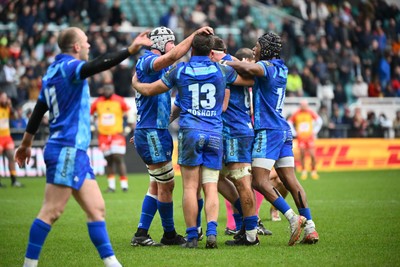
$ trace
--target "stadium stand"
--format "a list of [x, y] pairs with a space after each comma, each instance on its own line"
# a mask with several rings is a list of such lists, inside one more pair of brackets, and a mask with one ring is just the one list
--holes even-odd
[[[226, 40], [229, 53], [233, 54], [240, 47], [252, 47], [261, 34], [268, 31], [275, 31], [281, 34], [285, 44], [281, 56], [287, 63], [290, 69], [296, 66], [302, 79], [302, 96], [295, 98], [287, 98], [286, 105], [287, 114], [300, 101], [301, 97], [308, 97], [315, 109], [326, 108], [328, 121], [334, 109], [339, 108], [341, 116], [348, 111], [353, 112], [356, 106], [361, 108], [362, 115], [367, 119], [369, 111], [374, 111], [377, 119], [381, 113], [385, 114], [386, 120], [390, 122], [400, 108], [398, 100], [400, 95], [400, 19], [399, 2], [391, 0], [358, 1], [308, 0], [289, 1], [285, 0], [131, 0], [92, 0], [86, 1], [72, 0], [46, 1], [24, 0], [18, 1], [4, 0], [0, 8], [0, 90], [7, 92], [12, 99], [14, 106], [29, 106], [29, 102], [34, 102], [40, 89], [41, 75], [58, 51], [54, 32], [67, 26], [74, 25], [86, 29], [91, 43], [91, 58], [104, 51], [112, 51], [118, 49], [129, 42], [135, 34], [146, 28], [158, 26], [162, 23], [171, 23], [180, 41], [201, 23], [213, 26], [217, 34]], [[367, 86], [366, 97], [355, 94], [353, 88], [359, 77]], [[98, 96], [97, 88], [101, 87], [102, 77], [99, 75], [90, 80], [92, 97]], [[131, 59], [128, 63], [129, 70], [132, 74], [135, 59]], [[126, 97], [133, 97], [133, 93], [121, 92], [116, 93]], [[384, 137], [392, 137], [392, 133]], [[175, 11], [170, 13], [172, 7]]]

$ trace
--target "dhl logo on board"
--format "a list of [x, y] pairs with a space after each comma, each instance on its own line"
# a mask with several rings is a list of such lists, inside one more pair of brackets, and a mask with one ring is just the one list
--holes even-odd
[[[400, 169], [400, 139], [320, 139], [315, 141], [316, 147], [316, 151], [317, 169], [321, 171], [356, 170], [381, 169]], [[299, 159], [299, 153], [296, 140], [294, 143], [294, 147], [296, 166], [300, 166]], [[306, 166], [310, 166], [310, 161], [307, 156], [306, 162]]]
[[[315, 141], [316, 147], [316, 153], [317, 167], [318, 171], [334, 171], [357, 170], [397, 169], [400, 169], [400, 139], [318, 139]], [[174, 142], [174, 149], [173, 160], [175, 172], [180, 176], [180, 169], [177, 163], [177, 142]], [[297, 142], [295, 139], [294, 144], [294, 150], [296, 166], [300, 166], [299, 151], [297, 147]], [[309, 155], [306, 158], [306, 167], [309, 168], [310, 164]]]

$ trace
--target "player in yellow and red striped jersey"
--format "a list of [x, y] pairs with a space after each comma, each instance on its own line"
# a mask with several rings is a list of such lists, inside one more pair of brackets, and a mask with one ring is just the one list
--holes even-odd
[[97, 114], [97, 120], [98, 140], [100, 149], [103, 153], [107, 163], [105, 170], [107, 176], [108, 184], [107, 192], [115, 192], [116, 184], [115, 179], [114, 164], [120, 176], [120, 184], [121, 188], [125, 193], [128, 189], [128, 181], [125, 161], [124, 160], [124, 156], [126, 152], [126, 140], [123, 133], [124, 131], [123, 121], [127, 111], [129, 110], [129, 106], [125, 102], [124, 98], [119, 96], [114, 93], [114, 88], [112, 84], [107, 84], [103, 87], [104, 91], [103, 95], [96, 99], [91, 106], [91, 116], [95, 113]]
[[[8, 161], [8, 167], [10, 172], [11, 182], [12, 187], [24, 187], [16, 178], [16, 170], [14, 158], [14, 153], [15, 145], [10, 133], [10, 126], [9, 121], [12, 116], [12, 108], [11, 101], [5, 92], [0, 93], [0, 155], [4, 154]], [[0, 187], [4, 187], [6, 186], [0, 183]]]
[[300, 108], [291, 115], [288, 120], [292, 130], [293, 136], [297, 136], [298, 146], [300, 150], [300, 158], [302, 171], [301, 178], [303, 180], [307, 179], [307, 170], [305, 167], [305, 158], [307, 151], [311, 158], [311, 177], [318, 180], [319, 176], [316, 169], [315, 148], [315, 137], [321, 128], [322, 126], [322, 120], [318, 114], [309, 108], [307, 100], [302, 100], [300, 104]]

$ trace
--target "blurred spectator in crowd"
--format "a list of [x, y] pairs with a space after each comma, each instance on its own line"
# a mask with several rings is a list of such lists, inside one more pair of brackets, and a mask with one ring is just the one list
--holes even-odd
[[359, 107], [356, 107], [354, 111], [354, 113], [351, 126], [349, 133], [349, 137], [361, 138], [366, 136], [366, 129], [368, 125], [367, 121], [366, 121], [362, 115], [361, 110]]
[[108, 25], [112, 26], [117, 25], [121, 25], [123, 17], [122, 14], [122, 12], [120, 4], [120, 0], [113, 0], [113, 3], [109, 11], [109, 14]]
[[301, 75], [303, 90], [304, 94], [310, 97], [316, 97], [317, 95], [317, 79], [316, 79], [308, 66], [306, 66], [303, 68], [303, 72]]
[[368, 84], [365, 82], [364, 81], [361, 75], [357, 75], [355, 83], [352, 86], [352, 95], [354, 98], [356, 100], [361, 97], [368, 97]]
[[378, 97], [382, 96], [382, 89], [381, 85], [379, 81], [379, 77], [377, 76], [373, 77], [372, 78], [372, 79], [368, 86], [368, 96], [371, 97]]
[[215, 3], [211, 3], [209, 6], [207, 11], [208, 23], [210, 27], [217, 28], [219, 24], [218, 11], [218, 7]]
[[93, 23], [96, 25], [104, 25], [108, 23], [109, 10], [107, 6], [107, 0], [89, 0], [88, 3], [88, 7], [87, 9], [88, 13], [91, 23]]
[[385, 89], [387, 84], [390, 83], [391, 79], [391, 69], [390, 65], [391, 61], [391, 53], [388, 49], [384, 52], [384, 56], [380, 59], [379, 63], [378, 72], [381, 89]]
[[[350, 129], [351, 123], [351, 117], [348, 115], [341, 115], [341, 109], [337, 106], [339, 105], [333, 105], [333, 113], [330, 119], [329, 127], [330, 131], [330, 137], [333, 138], [346, 138], [348, 129]], [[346, 108], [345, 113], [349, 114], [350, 109]]]
[[17, 101], [17, 84], [16, 86], [17, 80], [16, 81], [17, 75], [17, 73], [12, 60], [8, 59], [5, 65], [2, 66], [2, 71], [0, 68], [0, 78], [0, 86], [0, 92], [5, 92], [7, 95], [11, 100], [14, 105]]
[[380, 132], [380, 137], [387, 138], [391, 137], [390, 136], [390, 132], [389, 132], [392, 126], [392, 122], [389, 120], [385, 114], [386, 113], [380, 113], [378, 120], [379, 120], [380, 127], [381, 133]]
[[325, 63], [323, 58], [322, 55], [318, 55], [316, 60], [314, 64], [312, 65], [311, 69], [313, 73], [319, 80], [321, 84], [322, 84], [326, 83], [329, 79], [328, 68], [327, 64]]
[[115, 89], [115, 93], [120, 96], [125, 97], [130, 97], [134, 96], [134, 91], [131, 86], [131, 81], [133, 73], [132, 67], [129, 66], [130, 62], [129, 63], [129, 59], [127, 59], [123, 61], [118, 65], [117, 65], [113, 71], [113, 81]]
[[381, 126], [379, 121], [377, 117], [376, 118], [376, 113], [373, 111], [369, 111], [367, 114], [367, 116], [366, 137], [373, 138], [382, 137], [381, 134]]
[[217, 8], [217, 14], [221, 24], [227, 26], [232, 24], [233, 20], [233, 16], [232, 5], [227, 3], [223, 5], [222, 5]]
[[347, 95], [343, 86], [341, 83], [337, 83], [334, 90], [334, 97], [332, 101], [333, 104], [337, 104], [340, 108], [343, 108], [347, 103], [348, 102]]
[[12, 130], [11, 132], [11, 136], [14, 141], [18, 140], [22, 140], [23, 134], [27, 125], [27, 119], [25, 115], [24, 117], [22, 106], [18, 106], [15, 110], [14, 113], [14, 117], [10, 119], [10, 126]]
[[205, 13], [204, 13], [201, 5], [200, 4], [196, 4], [191, 14], [191, 20], [194, 25], [195, 28], [198, 28], [205, 25], [206, 23], [207, 17]]
[[248, 17], [245, 19], [245, 23], [242, 29], [242, 32], [246, 32], [246, 34], [241, 35], [242, 41], [242, 46], [245, 47], [249, 47], [247, 48], [253, 47], [258, 37], [262, 35], [262, 29], [257, 28], [252, 17]]
[[239, 48], [239, 47], [233, 35], [231, 34], [229, 34], [227, 40], [226, 45], [227, 43], [227, 49], [228, 53], [234, 55], [232, 54], [236, 54], [236, 53]]
[[296, 66], [292, 66], [289, 68], [289, 72], [287, 78], [286, 91], [286, 95], [290, 97], [299, 97], [303, 96], [303, 86], [301, 77], [298, 70]]
[[250, 17], [250, 12], [251, 8], [247, 0], [241, 0], [237, 10], [237, 15], [238, 19], [246, 19], [249, 15]]
[[164, 26], [169, 28], [174, 31], [176, 31], [179, 25], [179, 20], [178, 16], [176, 12], [176, 8], [175, 6], [171, 6], [167, 12], [161, 17], [159, 22], [160, 26]]
[[329, 127], [330, 119], [327, 107], [325, 105], [321, 105], [318, 111], [318, 114], [322, 120], [322, 125], [320, 130], [318, 134], [318, 138], [329, 138]]
[[395, 138], [400, 138], [400, 110], [397, 110], [396, 112], [396, 116], [393, 121], [392, 128], [393, 126], [394, 134]]
[[392, 77], [391, 84], [393, 90], [395, 94], [395, 96], [400, 97], [400, 66], [396, 66], [394, 69], [394, 72]]

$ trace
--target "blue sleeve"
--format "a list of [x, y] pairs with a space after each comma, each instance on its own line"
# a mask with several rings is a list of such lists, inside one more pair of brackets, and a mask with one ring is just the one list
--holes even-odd
[[[150, 54], [146, 53], [146, 54], [139, 58], [139, 59], [136, 65], [136, 69], [141, 71], [139, 71], [139, 73], [143, 73], [143, 75], [147, 75], [155, 73], [155, 72], [153, 68], [154, 62], [158, 57], [158, 56], [154, 54]], [[141, 82], [142, 80], [140, 76], [139, 78], [140, 75], [138, 77]]]
[[176, 73], [177, 67], [175, 66], [172, 68], [161, 77], [162, 82], [169, 88], [171, 89], [176, 83]]
[[224, 71], [226, 79], [227, 84], [231, 84], [236, 80], [238, 75], [236, 71], [230, 66], [226, 66], [222, 65], [223, 66], [220, 66], [224, 68], [223, 72]]
[[159, 57], [154, 56], [152, 57], [148, 60], [144, 61], [147, 63], [146, 66], [148, 69], [147, 73], [151, 73], [155, 72], [153, 67], [155, 60]]
[[77, 80], [81, 80], [80, 73], [81, 70], [83, 65], [84, 65], [85, 62], [80, 62], [76, 68], [76, 73], [75, 71], [76, 77]]
[[74, 60], [66, 61], [62, 62], [60, 67], [61, 73], [64, 79], [66, 79], [70, 81], [82, 81], [81, 76], [80, 78], [80, 73], [82, 66], [87, 62], [81, 60], [73, 59]]
[[264, 72], [264, 77], [268, 78], [275, 77], [275, 74], [276, 70], [273, 64], [268, 61], [260, 61], [255, 64], [258, 64], [263, 68]]

